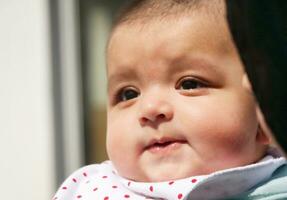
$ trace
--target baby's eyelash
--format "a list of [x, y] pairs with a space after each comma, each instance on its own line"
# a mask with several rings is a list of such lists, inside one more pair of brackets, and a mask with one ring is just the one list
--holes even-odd
[[120, 89], [116, 92], [115, 93], [112, 97], [113, 101], [112, 100], [113, 104], [121, 103], [120, 102], [128, 101], [137, 97], [141, 94], [140, 93], [137, 88], [130, 86], [126, 87], [124, 87]]
[[176, 84], [175, 88], [177, 89], [188, 90], [192, 90], [208, 87], [208, 83], [207, 85], [206, 81], [200, 80], [197, 78], [192, 77], [188, 76], [181, 78]]

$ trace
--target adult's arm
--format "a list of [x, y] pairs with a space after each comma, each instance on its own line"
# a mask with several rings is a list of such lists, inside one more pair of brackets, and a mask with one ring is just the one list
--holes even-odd
[[227, 16], [230, 28], [242, 60], [244, 64], [254, 92], [266, 121], [274, 136], [283, 149], [287, 152], [287, 0], [277, 0], [273, 1], [267, 0], [226, 0], [227, 8]]

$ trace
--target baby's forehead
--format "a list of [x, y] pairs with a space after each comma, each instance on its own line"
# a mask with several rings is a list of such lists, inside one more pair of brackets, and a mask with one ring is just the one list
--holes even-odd
[[[128, 4], [120, 10], [112, 28], [112, 32], [110, 37], [109, 44], [114, 35], [119, 32], [124, 30], [131, 33], [136, 31], [143, 32], [149, 30], [151, 34], [152, 33], [156, 34], [158, 28], [159, 30], [163, 24], [167, 24], [170, 29], [166, 31], [172, 31], [175, 23], [180, 23], [184, 20], [181, 19], [188, 17], [190, 21], [195, 17], [201, 16], [203, 18], [208, 18], [217, 24], [225, 18], [225, 0], [215, 0], [211, 1], [207, 0], [188, 0], [184, 1], [164, 0], [145, 0], [139, 1], [135, 0]], [[152, 28], [154, 32], [150, 31]]]
[[[177, 24], [189, 23], [196, 20], [203, 24], [203, 25], [210, 26], [211, 31], [206, 32], [202, 34], [202, 38], [206, 37], [206, 34], [218, 34], [214, 30], [219, 31], [217, 30], [222, 30], [220, 33], [221, 37], [228, 35], [226, 29], [227, 23], [225, 13], [225, 7], [223, 2], [214, 0], [215, 3], [202, 3], [206, 6], [201, 6], [187, 9], [182, 11], [183, 12], [168, 13], [165, 15], [156, 15], [148, 14], [144, 13], [141, 17], [137, 17], [130, 13], [128, 20], [124, 20], [119, 22], [114, 25], [111, 33], [109, 42], [107, 46], [110, 47], [111, 43], [116, 36], [120, 41], [124, 37], [128, 37], [132, 39], [131, 37], [137, 38], [142, 35], [148, 39], [150, 35], [158, 35], [159, 39], [162, 36], [158, 34], [162, 32], [161, 30], [163, 29], [167, 32], [173, 32], [176, 28]], [[198, 32], [203, 32], [201, 27], [193, 27]], [[182, 32], [181, 35], [177, 35], [170, 38], [174, 40], [183, 34]], [[148, 33], [148, 35], [144, 35], [144, 33]], [[223, 47], [225, 45], [220, 45]]]
[[[194, 49], [199, 48], [207, 53], [214, 51], [224, 54], [234, 51], [235, 47], [232, 40], [225, 20], [217, 21], [211, 20], [208, 16], [204, 15], [192, 16], [186, 15], [181, 17], [181, 19], [165, 21], [164, 22], [158, 21], [152, 21], [148, 24], [143, 25], [141, 24], [123, 24], [117, 27], [113, 32], [110, 38], [107, 50], [107, 59], [108, 65], [112, 60], [121, 63], [129, 62], [133, 60], [137, 60], [147, 54], [152, 54], [158, 56], [162, 54], [161, 56], [172, 59], [184, 56], [185, 52], [193, 53]], [[137, 54], [133, 54], [136, 52], [141, 52]]]

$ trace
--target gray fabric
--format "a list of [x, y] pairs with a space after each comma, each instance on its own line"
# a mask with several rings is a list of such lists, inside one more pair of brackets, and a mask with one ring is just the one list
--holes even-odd
[[267, 181], [256, 186], [252, 189], [245, 193], [235, 198], [229, 199], [231, 200], [236, 199], [249, 200], [280, 200], [287, 199], [287, 165], [285, 164], [276, 170], [273, 174], [271, 178]]

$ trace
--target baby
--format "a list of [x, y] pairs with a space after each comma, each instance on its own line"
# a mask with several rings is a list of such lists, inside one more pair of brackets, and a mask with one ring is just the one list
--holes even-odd
[[262, 130], [257, 120], [255, 100], [248, 87], [245, 72], [229, 32], [225, 18], [225, 5], [223, 0], [136, 0], [120, 14], [114, 26], [107, 48], [108, 80], [108, 97], [107, 149], [110, 160], [103, 163], [87, 166], [73, 173], [61, 186], [53, 199], [62, 200], [82, 199], [86, 200], [155, 199], [198, 199], [203, 200], [208, 199], [239, 198], [258, 199], [258, 195], [285, 198], [287, 199], [286, 159], [266, 150], [270, 140]]

